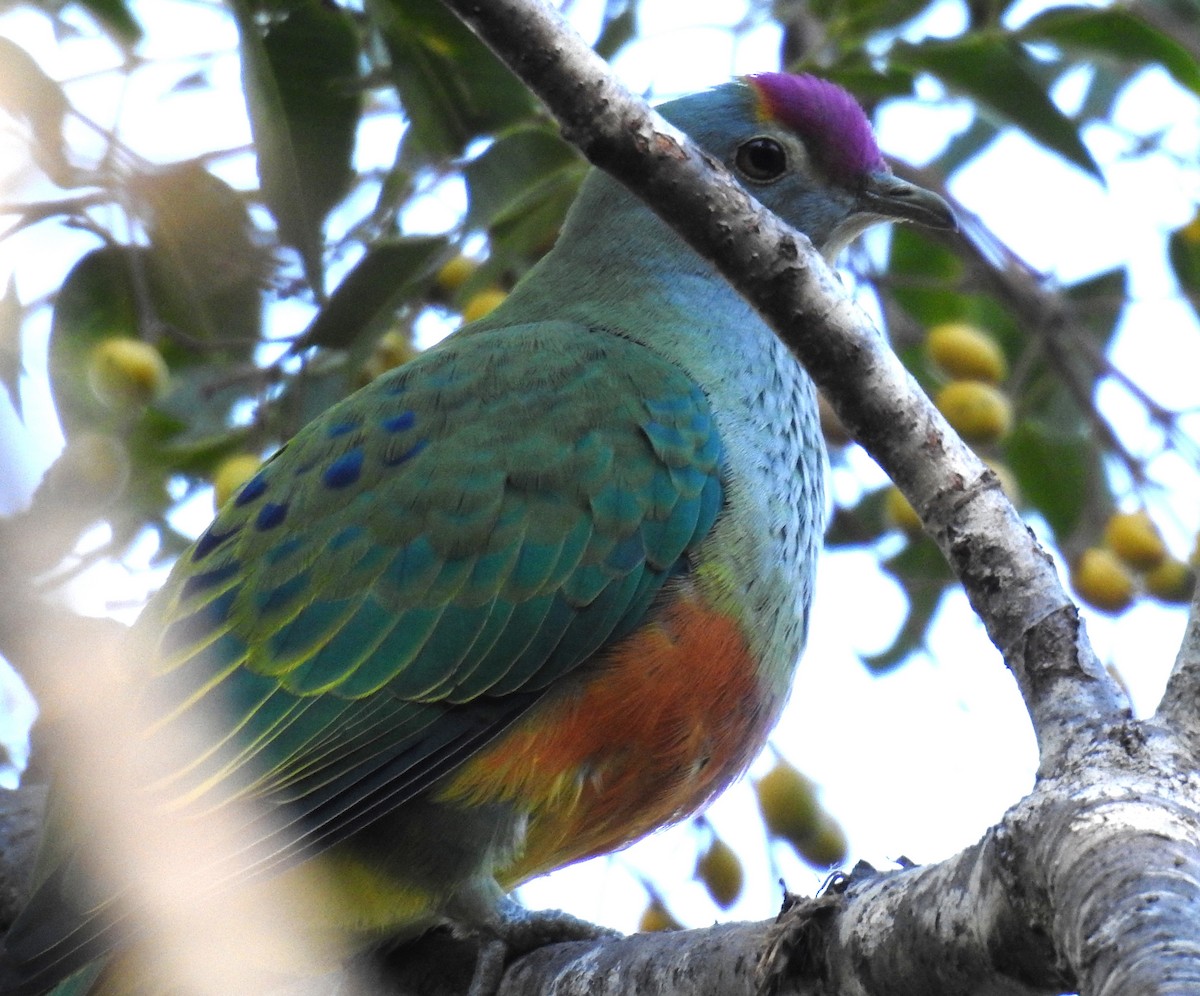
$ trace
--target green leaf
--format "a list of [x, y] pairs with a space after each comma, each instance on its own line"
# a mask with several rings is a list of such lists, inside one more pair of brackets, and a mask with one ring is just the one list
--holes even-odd
[[943, 175], [950, 175], [987, 148], [998, 136], [999, 130], [994, 123], [980, 116], [976, 116], [966, 130], [953, 137], [937, 161], [938, 168]]
[[830, 15], [823, 19], [831, 41], [860, 50], [861, 44], [867, 37], [900, 25], [914, 17], [931, 4], [929, 0], [843, 0], [831, 5]]
[[1034, 17], [1017, 32], [1016, 36], [1025, 41], [1050, 42], [1066, 50], [1087, 56], [1106, 56], [1140, 65], [1148, 62], [1159, 64], [1184, 88], [1200, 95], [1200, 66], [1184, 46], [1128, 10], [1116, 7], [1063, 6], [1052, 8]]
[[111, 336], [138, 337], [139, 316], [132, 265], [138, 265], [132, 257], [144, 254], [144, 250], [128, 250], [123, 247], [110, 245], [93, 250], [81, 258], [67, 274], [54, 301], [49, 350], [50, 382], [56, 410], [68, 435], [74, 430], [106, 425], [112, 421], [112, 413], [103, 407], [92, 393], [87, 380], [87, 365], [92, 348], [102, 340]]
[[939, 549], [928, 537], [921, 537], [911, 541], [900, 553], [882, 564], [884, 571], [892, 575], [903, 589], [908, 600], [908, 611], [901, 627], [891, 645], [882, 652], [864, 657], [864, 664], [875, 674], [883, 674], [893, 669], [924, 645], [925, 636], [944, 593], [955, 580]]
[[406, 154], [439, 160], [460, 155], [470, 141], [481, 135], [492, 134], [534, 114], [536, 103], [523, 84], [462, 22], [443, 5], [429, 0], [367, 0], [366, 9], [381, 31], [391, 62], [391, 72], [410, 125], [404, 139]]
[[186, 331], [192, 350], [177, 342], [173, 353], [164, 350], [170, 362], [212, 358], [213, 352], [246, 360], [258, 344], [261, 331], [261, 288], [266, 284], [272, 258], [254, 239], [254, 227], [242, 195], [193, 160], [151, 170], [131, 176], [128, 185], [135, 198], [151, 245], [150, 266], [161, 315]]
[[27, 122], [33, 139], [32, 155], [39, 166], [58, 186], [72, 186], [75, 170], [68, 158], [63, 133], [63, 125], [68, 106], [64, 92], [57, 82], [47, 75], [26, 51], [7, 38], [0, 37], [0, 106], [11, 115]]
[[119, 44], [130, 48], [143, 37], [143, 29], [123, 0], [80, 0], [80, 5], [92, 15]]
[[20, 377], [23, 371], [21, 343], [21, 331], [23, 311], [16, 289], [14, 276], [10, 274], [4, 294], [0, 301], [0, 384], [5, 388], [12, 406], [19, 418], [23, 414], [19, 386]]
[[348, 190], [353, 177], [352, 156], [362, 105], [358, 68], [359, 42], [354, 23], [346, 12], [315, 0], [303, 0], [261, 32], [246, 0], [240, 0], [233, 6], [241, 37], [243, 78], [263, 197], [278, 226], [281, 239], [301, 252], [309, 282], [318, 295], [322, 296], [322, 230], [326, 216]]
[[949, 40], [931, 39], [917, 44], [897, 43], [891, 51], [892, 62], [936, 76], [951, 91], [968, 97], [996, 118], [1021, 130], [1033, 141], [1038, 142], [1103, 182], [1102, 173], [1081, 139], [1076, 127], [1049, 98], [1029, 57], [1015, 40], [994, 35], [971, 35]]
[[1065, 295], [1072, 307], [1077, 324], [1088, 330], [1099, 348], [1107, 349], [1116, 331], [1119, 318], [1129, 299], [1128, 272], [1124, 267], [1118, 267], [1072, 285], [1065, 289]]
[[593, 47], [597, 54], [606, 61], [610, 61], [624, 46], [636, 36], [638, 31], [637, 16], [637, 0], [628, 0], [619, 14], [606, 20]]
[[564, 171], [579, 166], [580, 158], [572, 146], [548, 128], [536, 125], [517, 129], [502, 136], [483, 153], [463, 168], [469, 203], [466, 225], [469, 229], [486, 229], [524, 214], [538, 201], [544, 199], [546, 190], [554, 185]]
[[296, 353], [312, 346], [342, 349], [349, 349], [393, 316], [397, 302], [430, 277], [446, 254], [448, 243], [443, 237], [413, 237], [379, 240], [372, 245], [342, 281], [292, 350]]
[[1093, 472], [1096, 460], [1091, 441], [1086, 434], [1066, 435], [1039, 419], [1025, 417], [1003, 443], [1005, 460], [1016, 476], [1025, 501], [1040, 512], [1061, 542], [1075, 530], [1091, 497]]

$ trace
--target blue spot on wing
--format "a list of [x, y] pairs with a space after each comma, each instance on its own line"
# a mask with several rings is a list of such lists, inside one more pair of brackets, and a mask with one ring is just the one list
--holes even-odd
[[212, 527], [200, 537], [193, 548], [191, 556], [192, 562], [198, 562], [206, 557], [219, 546], [237, 534], [241, 527], [240, 525], [225, 532], [218, 532]]
[[241, 563], [235, 560], [230, 560], [222, 566], [206, 571], [190, 575], [183, 584], [180, 593], [180, 600], [184, 601], [210, 588], [215, 587], [237, 575], [241, 569]]
[[363, 461], [363, 450], [359, 447], [355, 447], [340, 457], [327, 467], [322, 476], [323, 483], [328, 487], [335, 489], [343, 488], [351, 485], [357, 481], [361, 473]]
[[399, 432], [409, 430], [415, 423], [415, 412], [408, 410], [396, 415], [389, 417], [382, 422], [382, 427], [389, 432]]
[[347, 422], [340, 422], [329, 425], [326, 430], [326, 434], [328, 438], [336, 438], [351, 433], [360, 428], [360, 424], [356, 421], [349, 421]]
[[255, 521], [256, 528], [261, 531], [265, 531], [274, 528], [283, 523], [286, 517], [288, 509], [288, 502], [278, 503], [269, 502], [262, 507]]
[[235, 506], [242, 506], [255, 500], [263, 495], [267, 486], [265, 475], [260, 472], [246, 483], [238, 493], [234, 501]]

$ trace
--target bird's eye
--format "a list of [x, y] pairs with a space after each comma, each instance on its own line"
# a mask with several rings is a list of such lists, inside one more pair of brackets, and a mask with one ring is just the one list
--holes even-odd
[[761, 182], [774, 181], [784, 174], [787, 168], [787, 155], [782, 145], [774, 139], [763, 137], [756, 137], [745, 142], [737, 150], [735, 156], [735, 164], [740, 173], [752, 181]]

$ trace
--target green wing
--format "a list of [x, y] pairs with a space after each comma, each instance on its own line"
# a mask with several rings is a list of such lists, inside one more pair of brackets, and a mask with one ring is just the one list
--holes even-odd
[[331, 845], [403, 802], [463, 761], [525, 712], [551, 684], [640, 622], [663, 583], [711, 528], [722, 503], [720, 440], [705, 395], [686, 375], [637, 343], [573, 324], [547, 322], [456, 337], [336, 406], [300, 433], [250, 481], [179, 564], [144, 625], [163, 629], [154, 694], [174, 709], [155, 735], [169, 736], [174, 722], [197, 707], [208, 707], [206, 722], [219, 724], [219, 743], [179, 775], [171, 790], [217, 803], [235, 793], [256, 797], [276, 812], [263, 834], [277, 859]]

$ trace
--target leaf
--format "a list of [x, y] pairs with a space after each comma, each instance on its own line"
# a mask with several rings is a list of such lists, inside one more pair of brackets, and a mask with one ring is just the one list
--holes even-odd
[[392, 316], [397, 302], [432, 274], [445, 255], [448, 243], [443, 237], [413, 237], [380, 240], [374, 243], [340, 283], [303, 335], [292, 348], [292, 352], [300, 352], [312, 346], [342, 349], [350, 348]]
[[0, 301], [0, 383], [6, 390], [11, 405], [19, 418], [22, 413], [22, 407], [19, 382], [23, 369], [21, 343], [21, 331], [23, 311], [16, 289], [14, 276], [10, 274], [4, 294]]
[[864, 663], [874, 674], [883, 674], [893, 669], [924, 644], [925, 635], [945, 591], [955, 580], [939, 549], [928, 537], [921, 537], [911, 541], [901, 552], [881, 565], [884, 571], [892, 575], [904, 590], [908, 600], [908, 611], [899, 631], [890, 646], [880, 653], [863, 657]]
[[835, 5], [828, 18], [824, 18], [831, 41], [860, 50], [862, 40], [886, 29], [897, 27], [915, 16], [930, 5], [930, 0], [845, 0]]
[[1182, 87], [1200, 95], [1200, 66], [1183, 45], [1128, 10], [1115, 7], [1064, 6], [1052, 8], [1034, 17], [1015, 33], [1023, 41], [1046, 41], [1077, 54], [1106, 56], [1140, 65], [1148, 62], [1160, 64]]
[[80, 5], [92, 15], [118, 43], [126, 47], [131, 47], [142, 39], [143, 29], [126, 4], [120, 0], [80, 0]]
[[139, 317], [132, 266], [136, 264], [133, 257], [145, 251], [110, 245], [93, 250], [82, 257], [67, 274], [54, 301], [49, 348], [50, 382], [56, 410], [68, 435], [74, 430], [106, 425], [112, 421], [112, 414], [101, 405], [92, 393], [87, 381], [87, 365], [92, 348], [103, 339], [115, 335], [137, 337], [139, 329]]
[[254, 240], [254, 227], [242, 195], [193, 160], [134, 174], [128, 181], [151, 244], [152, 278], [158, 282], [164, 315], [189, 333], [197, 349], [185, 358], [210, 358], [215, 347], [229, 357], [248, 358], [258, 343], [261, 331], [261, 289], [267, 279], [272, 257]]
[[552, 185], [563, 170], [578, 166], [581, 161], [575, 149], [547, 127], [531, 126], [517, 129], [502, 136], [483, 153], [463, 168], [469, 203], [465, 226], [471, 229], [486, 229], [525, 213], [536, 202], [544, 198], [547, 185]]
[[313, 0], [307, 0], [293, 7], [262, 34], [247, 3], [241, 0], [233, 5], [241, 36], [243, 80], [263, 197], [278, 226], [281, 239], [300, 252], [311, 287], [322, 295], [322, 231], [326, 215], [345, 195], [353, 178], [352, 155], [362, 104], [358, 73], [359, 43], [354, 23], [343, 10]]
[[1005, 460], [1016, 476], [1024, 499], [1042, 514], [1060, 542], [1074, 531], [1091, 497], [1092, 467], [1097, 461], [1087, 434], [1066, 435], [1037, 418], [1023, 418], [1003, 444]]
[[638, 31], [637, 14], [637, 0], [627, 0], [619, 14], [606, 20], [593, 47], [596, 53], [608, 62], [630, 41], [636, 36]]
[[1023, 131], [1028, 137], [1060, 155], [1103, 182], [1102, 173], [1081, 139], [1076, 127], [1049, 98], [1029, 57], [1015, 40], [994, 35], [970, 35], [950, 40], [930, 39], [917, 44], [899, 42], [891, 50], [892, 62], [934, 75], [950, 90], [968, 97], [997, 118]]
[[1129, 298], [1129, 276], [1125, 267], [1117, 267], [1072, 285], [1065, 289], [1065, 296], [1072, 306], [1077, 324], [1089, 331], [1098, 347], [1107, 349], [1116, 331], [1119, 318]]
[[403, 141], [407, 155], [437, 159], [459, 156], [473, 138], [495, 132], [533, 115], [537, 105], [523, 83], [444, 5], [426, 0], [367, 0], [366, 9], [381, 31], [391, 62], [391, 73], [410, 125]]
[[953, 137], [938, 160], [938, 167], [943, 175], [950, 175], [966, 164], [970, 160], [983, 151], [995, 140], [999, 133], [994, 123], [981, 116], [976, 116], [966, 130]]
[[13, 116], [27, 122], [33, 137], [32, 155], [39, 167], [58, 185], [64, 187], [72, 185], [75, 171], [67, 156], [63, 132], [64, 119], [69, 106], [65, 95], [58, 83], [48, 76], [26, 51], [7, 38], [0, 37], [0, 105]]

